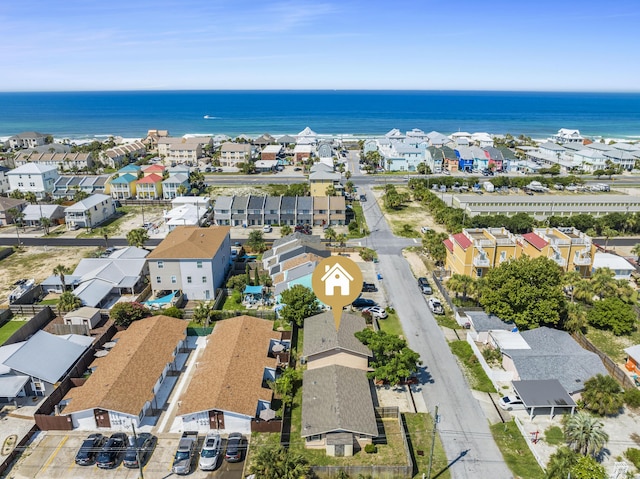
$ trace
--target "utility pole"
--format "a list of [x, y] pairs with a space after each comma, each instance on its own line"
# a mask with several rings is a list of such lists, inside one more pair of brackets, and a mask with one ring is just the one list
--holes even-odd
[[138, 446], [137, 434], [136, 433], [135, 426], [132, 421], [131, 425], [133, 431], [134, 441], [134, 445], [136, 449], [136, 457], [138, 465], [139, 471], [139, 475], [140, 479], [144, 479], [143, 470], [143, 465], [140, 456], [140, 449]]
[[438, 404], [435, 407], [435, 412], [433, 420], [432, 442], [431, 445], [429, 460], [428, 468], [427, 479], [431, 479], [432, 464], [437, 430], [437, 425], [439, 421], [438, 410]]

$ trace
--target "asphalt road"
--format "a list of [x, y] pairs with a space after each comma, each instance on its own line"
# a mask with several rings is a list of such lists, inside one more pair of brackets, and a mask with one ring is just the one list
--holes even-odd
[[378, 269], [391, 304], [397, 311], [409, 346], [420, 354], [423, 364], [421, 375], [422, 393], [429, 410], [433, 413], [435, 406], [439, 406], [440, 421], [438, 428], [453, 478], [474, 479], [478, 478], [505, 479], [512, 477], [490, 432], [487, 419], [479, 404], [474, 398], [440, 328], [428, 309], [424, 296], [420, 292], [415, 279], [408, 264], [401, 255], [402, 248], [414, 243], [410, 240], [394, 237], [368, 186], [361, 186], [370, 200], [363, 204], [365, 217], [372, 233], [365, 244], [377, 250], [379, 259]]

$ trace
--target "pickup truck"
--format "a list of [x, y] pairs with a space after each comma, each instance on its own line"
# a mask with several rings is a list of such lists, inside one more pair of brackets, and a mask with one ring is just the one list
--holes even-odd
[[173, 463], [172, 468], [172, 472], [179, 475], [185, 475], [190, 473], [191, 471], [192, 460], [196, 450], [198, 441], [198, 435], [197, 431], [185, 431], [180, 439]]
[[434, 298], [430, 298], [428, 301], [428, 306], [432, 313], [438, 315], [443, 315], [444, 313], [444, 309], [441, 303], [438, 299]]

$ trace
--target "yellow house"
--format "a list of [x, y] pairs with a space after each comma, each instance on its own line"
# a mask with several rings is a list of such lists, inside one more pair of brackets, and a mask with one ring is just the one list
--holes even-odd
[[310, 191], [311, 196], [327, 196], [327, 188], [330, 186], [334, 186], [338, 191], [342, 188], [340, 184], [341, 177], [341, 173], [334, 172], [332, 168], [322, 164], [316, 164], [309, 175]]
[[109, 186], [108, 193], [115, 199], [126, 199], [134, 197], [136, 194], [136, 185], [137, 177], [129, 173], [125, 173], [109, 181]]
[[482, 277], [489, 268], [498, 267], [502, 262], [525, 255], [534, 258], [543, 256], [553, 260], [566, 271], [578, 270], [584, 278], [590, 275], [596, 248], [590, 237], [573, 228], [539, 228], [530, 233], [517, 236], [502, 228], [487, 228], [485, 229], [466, 229], [462, 232], [451, 236], [444, 242], [446, 249], [446, 267], [454, 274], [461, 274], [473, 277]]
[[137, 199], [156, 199], [162, 197], [162, 183], [163, 179], [161, 175], [153, 173], [136, 181]]
[[516, 237], [504, 228], [487, 228], [485, 229], [467, 229], [462, 232], [451, 236], [444, 242], [447, 254], [446, 261], [447, 268], [454, 274], [461, 274], [473, 277], [482, 277], [488, 269], [498, 266], [503, 262], [518, 257]]

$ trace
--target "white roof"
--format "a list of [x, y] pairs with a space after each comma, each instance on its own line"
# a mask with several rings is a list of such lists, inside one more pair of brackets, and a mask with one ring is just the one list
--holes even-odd
[[145, 258], [149, 254], [148, 250], [134, 246], [128, 246], [128, 247], [117, 249], [110, 254], [108, 258], [115, 259], [136, 259]]
[[271, 168], [277, 165], [278, 161], [279, 160], [259, 160], [255, 162], [256, 169], [257, 168]]
[[57, 171], [57, 167], [55, 166], [41, 164], [39, 163], [29, 162], [10, 171], [8, 174], [40, 174], [52, 171]]
[[210, 203], [210, 197], [188, 196], [178, 196], [171, 200], [172, 207], [176, 207], [181, 205], [188, 204], [195, 205], [208, 208]]
[[296, 136], [301, 137], [308, 137], [312, 136], [314, 137], [318, 135], [312, 130], [308, 127], [307, 127]]
[[634, 266], [633, 266], [626, 260], [622, 257], [614, 254], [597, 252], [594, 257], [593, 265], [592, 269], [604, 268], [606, 267], [612, 270], [617, 271], [624, 270], [631, 271], [635, 270]]
[[102, 194], [94, 194], [66, 208], [64, 212], [83, 212], [95, 206], [100, 204], [104, 201], [110, 199], [110, 196]]
[[489, 334], [495, 342], [497, 347], [501, 350], [527, 349], [531, 349], [525, 340], [520, 334], [519, 332], [515, 332], [503, 330], [493, 330], [489, 332]]
[[79, 318], [84, 319], [88, 319], [92, 318], [95, 314], [100, 312], [100, 309], [96, 308], [89, 307], [81, 307], [73, 311], [69, 312], [64, 315], [64, 319]]
[[28, 205], [23, 211], [24, 217], [22, 218], [26, 221], [38, 221], [42, 218], [46, 218], [51, 219], [54, 214], [61, 208], [59, 205], [39, 205]]
[[278, 153], [282, 150], [282, 146], [280, 145], [266, 145], [262, 151], [264, 153]]
[[625, 349], [624, 350], [628, 355], [637, 361], [640, 360], [640, 344], [638, 344]]

